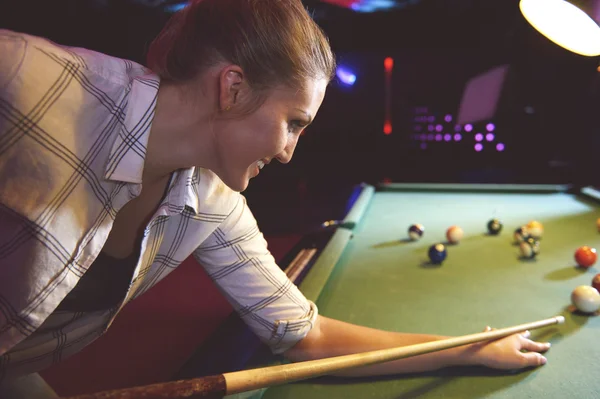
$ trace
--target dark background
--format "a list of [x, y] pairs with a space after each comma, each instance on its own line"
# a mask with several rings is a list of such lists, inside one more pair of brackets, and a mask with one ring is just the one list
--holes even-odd
[[[576, 55], [560, 48], [536, 32], [520, 14], [517, 0], [427, 0], [397, 1], [398, 8], [386, 12], [360, 13], [319, 1], [305, 0], [306, 6], [328, 35], [340, 63], [356, 70], [357, 80], [353, 87], [345, 87], [336, 80], [332, 82], [318, 116], [301, 139], [292, 162], [288, 165], [270, 164], [251, 184], [246, 195], [263, 227], [272, 230], [291, 228], [290, 223], [305, 229], [320, 219], [339, 217], [352, 186], [361, 182], [376, 183], [381, 181], [499, 183], [568, 183], [582, 185], [597, 185], [599, 84], [598, 59]], [[84, 47], [142, 63], [149, 43], [172, 13], [165, 10], [171, 3], [163, 1], [105, 0], [0, 0], [0, 27], [47, 37], [61, 44]], [[497, 126], [496, 139], [506, 144], [506, 151], [500, 153], [487, 145], [480, 154], [473, 150], [473, 132], [458, 143], [426, 142], [426, 150], [414, 136], [415, 108], [424, 108], [439, 119], [448, 113], [456, 117], [465, 85], [469, 79], [499, 65], [510, 66], [497, 111], [491, 121]], [[383, 134], [384, 104], [384, 76], [383, 61], [387, 56], [394, 59], [391, 93], [393, 132], [389, 136]]]

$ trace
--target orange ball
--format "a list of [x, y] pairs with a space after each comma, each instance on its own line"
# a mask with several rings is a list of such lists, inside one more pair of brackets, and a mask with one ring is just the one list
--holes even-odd
[[600, 291], [600, 273], [598, 274], [596, 274], [592, 280], [592, 287], [595, 288]]
[[447, 230], [446, 235], [446, 237], [449, 243], [456, 244], [462, 240], [464, 233], [462, 229], [458, 226], [452, 226]]
[[578, 265], [582, 267], [587, 268], [591, 267], [597, 260], [597, 254], [596, 249], [588, 246], [579, 247], [575, 253], [575, 259]]

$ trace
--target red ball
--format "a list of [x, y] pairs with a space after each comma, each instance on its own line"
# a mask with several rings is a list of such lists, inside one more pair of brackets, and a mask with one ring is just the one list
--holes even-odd
[[592, 287], [595, 288], [600, 291], [600, 273], [598, 274], [596, 274], [592, 280]]
[[579, 247], [575, 253], [575, 259], [578, 265], [582, 267], [587, 268], [591, 267], [597, 260], [597, 254], [596, 249], [588, 246]]

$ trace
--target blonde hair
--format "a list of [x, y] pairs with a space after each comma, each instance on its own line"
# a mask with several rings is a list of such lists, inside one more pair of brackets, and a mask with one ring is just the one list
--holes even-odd
[[300, 0], [192, 0], [188, 6], [174, 15], [151, 44], [147, 57], [147, 66], [163, 79], [178, 82], [185, 82], [195, 78], [206, 69], [220, 62], [230, 62], [241, 67], [251, 88], [259, 92], [281, 85], [300, 90], [307, 79], [332, 81], [335, 71], [335, 58], [325, 34], [307, 12]]

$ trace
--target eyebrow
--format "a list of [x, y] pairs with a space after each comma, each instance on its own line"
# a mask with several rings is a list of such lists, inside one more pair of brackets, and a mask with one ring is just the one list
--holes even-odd
[[306, 124], [308, 125], [312, 123], [312, 119], [313, 120], [311, 115], [305, 111], [301, 109], [297, 108], [294, 108], [298, 111], [306, 115], [307, 119]]

